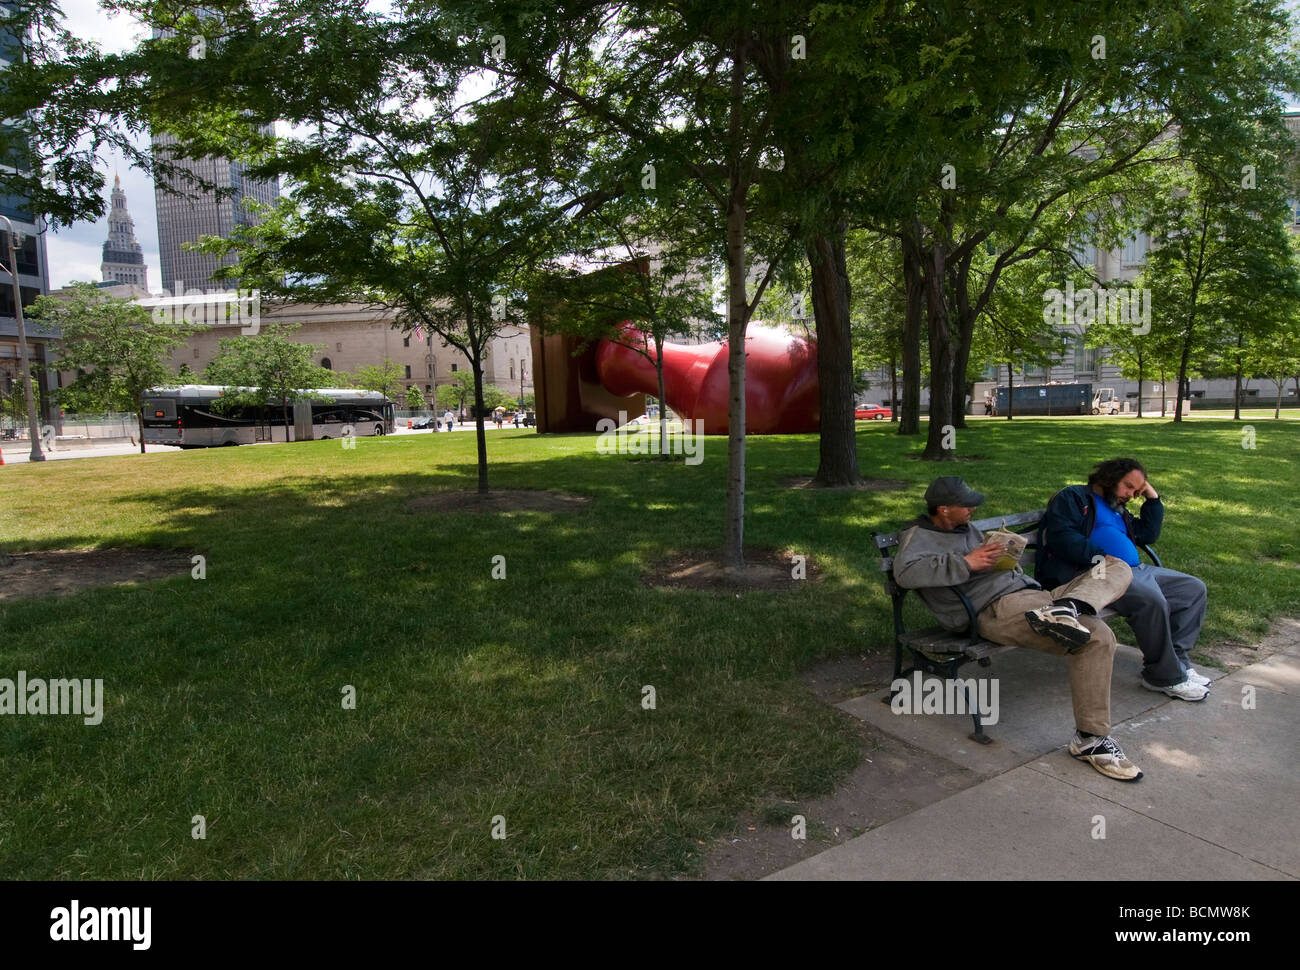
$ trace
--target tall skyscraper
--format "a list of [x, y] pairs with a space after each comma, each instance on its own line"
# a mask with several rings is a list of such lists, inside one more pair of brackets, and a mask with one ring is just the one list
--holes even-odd
[[130, 283], [147, 290], [147, 266], [144, 261], [141, 245], [136, 241], [133, 221], [127, 209], [125, 193], [121, 187], [120, 178], [115, 176], [114, 187], [111, 194], [111, 207], [109, 215], [109, 235], [103, 246], [103, 260], [101, 266], [102, 281], [107, 282]]
[[[177, 142], [172, 135], [153, 133], [152, 144], [155, 156], [170, 159], [181, 170], [172, 178], [160, 174], [155, 181], [157, 218], [162, 284], [168, 295], [181, 296], [183, 290], [235, 289], [240, 285], [238, 280], [213, 280], [212, 275], [220, 266], [235, 263], [233, 256], [220, 261], [217, 256], [185, 250], [182, 245], [206, 235], [229, 239], [234, 226], [255, 224], [258, 220], [243, 208], [243, 200], [249, 197], [261, 203], [270, 203], [279, 197], [278, 179], [268, 182], [246, 178], [244, 164], [221, 157], [210, 156], [199, 159], [174, 159], [168, 152]], [[200, 190], [197, 183], [183, 173], [189, 173], [216, 187], [217, 191]], [[170, 37], [174, 31], [155, 28], [154, 38]], [[218, 17], [216, 12], [201, 8], [198, 13], [201, 18]]]
[[[233, 256], [221, 261], [214, 255], [184, 250], [182, 245], [207, 235], [229, 238], [235, 225], [255, 224], [256, 218], [242, 207], [242, 200], [249, 197], [263, 203], [273, 202], [279, 195], [278, 179], [267, 182], [246, 178], [244, 164], [219, 157], [207, 157], [200, 159], [177, 160], [178, 167], [230, 193], [199, 190], [195, 182], [181, 173], [165, 182], [161, 175], [156, 182], [157, 226], [163, 287], [171, 295], [181, 295], [178, 290], [234, 289], [239, 285], [237, 280], [213, 280], [212, 275], [220, 265], [234, 263]], [[152, 139], [154, 152], [165, 156], [169, 146], [177, 143], [171, 135], [155, 134]], [[168, 189], [174, 188], [185, 194], [176, 194]]]

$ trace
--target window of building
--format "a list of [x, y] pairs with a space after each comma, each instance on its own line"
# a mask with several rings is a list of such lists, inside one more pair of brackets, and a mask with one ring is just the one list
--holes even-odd
[[342, 350], [342, 345], [341, 341], [336, 343], [336, 351], [341, 352]]
[[410, 347], [410, 338], [411, 337], [407, 336], [403, 338], [403, 347]]
[[405, 378], [410, 379], [411, 377], [411, 365], [405, 365], [405, 375], [404, 373]]
[[332, 370], [332, 363], [329, 357], [323, 357], [320, 365], [323, 369]]
[[458, 364], [452, 362], [451, 367], [451, 371], [454, 373], [458, 371]]
[[1099, 364], [1100, 352], [1098, 348], [1090, 348], [1085, 345], [1085, 338], [1081, 335], [1075, 335], [1073, 343], [1074, 370], [1076, 379], [1083, 376], [1096, 376]]
[[1145, 265], [1149, 243], [1149, 239], [1145, 233], [1138, 233], [1125, 242], [1122, 253], [1122, 265], [1127, 266]]
[[513, 359], [509, 360], [509, 377], [512, 381], [515, 377], [515, 363]]

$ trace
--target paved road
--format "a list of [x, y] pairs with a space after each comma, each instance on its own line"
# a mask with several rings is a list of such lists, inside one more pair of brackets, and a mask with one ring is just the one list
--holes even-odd
[[[45, 452], [47, 460], [61, 460], [139, 454], [138, 446], [129, 442], [114, 442], [116, 443], [83, 447], [64, 446]], [[30, 446], [26, 440], [7, 440], [0, 443], [5, 465], [28, 463], [30, 454]], [[427, 430], [408, 430], [403, 422], [396, 428], [395, 435], [414, 435], [445, 434], [449, 432], [434, 432]], [[147, 446], [147, 453], [182, 452], [181, 448], [151, 444]], [[473, 432], [476, 425], [466, 423], [455, 426], [452, 433]], [[485, 425], [486, 431], [495, 432], [499, 430], [516, 430], [512, 424], [499, 429], [490, 423]]]
[[[135, 454], [139, 454], [139, 446], [128, 442], [82, 447], [67, 447], [57, 448], [52, 451], [43, 449], [47, 460], [61, 460]], [[0, 446], [3, 450], [3, 457], [6, 465], [27, 463], [30, 458], [30, 445], [26, 440], [0, 442]], [[181, 452], [181, 448], [157, 445], [147, 445], [147, 453], [166, 452]]]

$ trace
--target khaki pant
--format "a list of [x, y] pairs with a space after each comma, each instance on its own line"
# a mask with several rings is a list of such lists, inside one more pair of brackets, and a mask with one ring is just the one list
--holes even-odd
[[1108, 556], [1098, 578], [1091, 569], [1054, 590], [1026, 589], [1001, 596], [978, 614], [979, 632], [984, 638], [998, 643], [1027, 647], [1066, 657], [1077, 730], [1104, 737], [1110, 733], [1110, 688], [1116, 639], [1106, 623], [1093, 616], [1079, 615], [1079, 622], [1093, 633], [1091, 639], [1071, 655], [1065, 646], [1048, 637], [1034, 633], [1024, 614], [1050, 604], [1055, 599], [1070, 598], [1086, 602], [1098, 611], [1124, 595], [1132, 577], [1132, 569], [1121, 560]]

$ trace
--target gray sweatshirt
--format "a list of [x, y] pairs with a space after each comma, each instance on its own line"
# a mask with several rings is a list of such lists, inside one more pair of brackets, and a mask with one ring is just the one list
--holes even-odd
[[989, 570], [973, 573], [963, 557], [986, 541], [983, 533], [972, 525], [962, 525], [951, 531], [940, 530], [927, 515], [920, 515], [902, 534], [894, 562], [894, 577], [899, 586], [915, 590], [944, 628], [954, 631], [964, 630], [968, 625], [968, 616], [958, 597], [949, 587], [958, 586], [970, 600], [977, 614], [996, 599], [1010, 592], [1026, 588], [1041, 588], [1018, 566], [1011, 570]]

